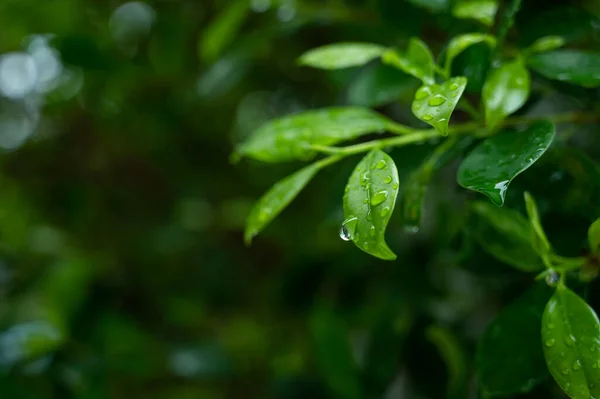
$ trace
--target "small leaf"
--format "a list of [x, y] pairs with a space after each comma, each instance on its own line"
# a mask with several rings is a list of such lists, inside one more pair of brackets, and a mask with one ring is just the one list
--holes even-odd
[[546, 121], [541, 121], [530, 125], [526, 130], [512, 130], [487, 139], [477, 146], [463, 161], [459, 168], [457, 176], [458, 183], [465, 188], [480, 192], [486, 195], [496, 204], [500, 206], [504, 203], [505, 194], [510, 183], [515, 177], [528, 168], [540, 158], [549, 147], [554, 137], [555, 129], [553, 123]]
[[528, 63], [534, 70], [549, 79], [562, 81], [588, 88], [600, 87], [600, 53], [579, 51], [580, 50], [558, 50], [553, 52], [535, 55], [529, 58]]
[[417, 38], [411, 38], [406, 52], [402, 54], [394, 50], [387, 50], [382, 56], [382, 62], [400, 69], [405, 72], [419, 79], [426, 84], [434, 84], [434, 79], [435, 63], [431, 52], [426, 44]]
[[530, 46], [524, 52], [528, 54], [542, 53], [552, 51], [564, 46], [566, 40], [561, 36], [546, 36], [537, 40]]
[[563, 285], [559, 285], [545, 308], [542, 321], [542, 338], [544, 354], [549, 371], [561, 388], [573, 399], [587, 399], [600, 397], [600, 359], [598, 354], [600, 349], [600, 330], [598, 317], [592, 308], [582, 299]]
[[376, 44], [368, 43], [337, 43], [327, 45], [310, 50], [302, 55], [298, 60], [299, 64], [316, 68], [328, 70], [341, 69], [363, 65], [381, 56], [385, 49], [384, 47]]
[[543, 229], [535, 201], [533, 197], [527, 192], [524, 193], [526, 208], [532, 232], [533, 246], [536, 251], [542, 256], [547, 254], [551, 251], [551, 246]]
[[484, 391], [490, 396], [510, 396], [529, 391], [545, 379], [548, 375], [543, 353], [540, 332], [540, 326], [545, 306], [553, 291], [543, 282], [539, 282], [505, 308], [488, 326], [478, 344], [476, 360], [478, 378]]
[[342, 233], [352, 240], [362, 250], [372, 255], [385, 260], [392, 260], [397, 257], [389, 248], [385, 242], [385, 230], [393, 212], [398, 193], [399, 181], [397, 169], [393, 160], [385, 153], [379, 150], [373, 150], [364, 157], [358, 164], [351, 175], [347, 184], [343, 201], [345, 219], [342, 229]]
[[391, 121], [380, 114], [365, 108], [355, 107], [334, 107], [317, 110], [311, 110], [273, 120], [262, 126], [250, 135], [248, 139], [237, 148], [236, 153], [240, 156], [248, 156], [254, 159], [266, 162], [284, 162], [298, 159], [307, 160], [314, 157], [315, 153], [309, 145], [332, 145], [342, 141], [354, 139], [368, 133], [383, 133]]
[[494, 37], [486, 34], [476, 33], [468, 33], [470, 34], [465, 34], [454, 37], [450, 42], [446, 50], [445, 63], [444, 69], [447, 75], [449, 76], [451, 69], [452, 62], [456, 56], [472, 45], [483, 42], [487, 43], [492, 48], [494, 48], [496, 41]]
[[486, 122], [489, 128], [493, 129], [508, 116], [522, 107], [528, 99], [530, 92], [530, 76], [528, 71], [521, 60], [504, 63], [498, 68], [490, 72], [483, 87], [483, 102], [485, 106], [486, 116]]
[[452, 11], [453, 15], [457, 18], [466, 19], [473, 19], [478, 21], [487, 26], [492, 26], [498, 7], [498, 0], [460, 0], [455, 5]]
[[303, 189], [320, 169], [319, 164], [315, 163], [304, 168], [288, 176], [277, 183], [257, 201], [249, 215], [246, 222], [245, 239], [246, 244], [250, 244], [253, 238], [269, 224], [282, 210], [286, 208], [289, 204]]
[[533, 272], [543, 268], [543, 264], [537, 253], [533, 248], [531, 227], [527, 219], [516, 210], [500, 208], [488, 202], [478, 201], [472, 204], [472, 209], [478, 216], [473, 224], [469, 225], [469, 232], [482, 247], [487, 252], [499, 260], [524, 272]]
[[600, 253], [600, 219], [598, 219], [589, 227], [588, 234], [588, 242], [592, 253], [596, 254]]
[[211, 24], [205, 30], [199, 43], [200, 47], [199, 49], [202, 60], [209, 63], [216, 61], [226, 47], [233, 42], [249, 11], [248, 1], [234, 1], [221, 14], [217, 16]]
[[443, 135], [448, 135], [448, 126], [450, 118], [463, 93], [467, 83], [467, 79], [463, 77], [455, 77], [441, 84], [422, 85], [415, 94], [414, 100], [412, 104], [412, 111], [415, 116], [421, 120], [432, 126]]

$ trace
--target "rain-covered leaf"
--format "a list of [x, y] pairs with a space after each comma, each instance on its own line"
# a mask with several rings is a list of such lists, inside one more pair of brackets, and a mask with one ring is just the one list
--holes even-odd
[[545, 359], [550, 372], [560, 387], [573, 399], [587, 399], [600, 397], [600, 362], [598, 354], [600, 350], [600, 322], [595, 312], [586, 302], [565, 286], [560, 283], [545, 309], [542, 321], [542, 337]]
[[560, 36], [545, 36], [535, 41], [531, 46], [529, 46], [525, 51], [525, 53], [528, 54], [542, 53], [552, 51], [564, 46], [565, 42], [564, 38]]
[[302, 55], [297, 61], [302, 65], [321, 69], [332, 70], [360, 66], [380, 57], [385, 50], [385, 48], [379, 45], [371, 43], [336, 43], [323, 46], [310, 50]]
[[541, 255], [543, 256], [551, 250], [551, 246], [542, 227], [537, 206], [534, 199], [529, 192], [525, 192], [524, 197], [528, 216], [531, 227], [533, 244], [534, 249]]
[[316, 153], [309, 146], [314, 145], [332, 145], [345, 140], [354, 139], [368, 133], [382, 133], [390, 123], [389, 119], [369, 109], [357, 107], [333, 107], [316, 110], [311, 110], [273, 120], [262, 126], [251, 134], [249, 138], [237, 148], [236, 153], [240, 156], [246, 156], [265, 162], [284, 162], [298, 159], [305, 160], [312, 158]]
[[456, 2], [452, 11], [453, 15], [457, 18], [466, 19], [474, 19], [488, 26], [493, 25], [494, 20], [498, 7], [498, 0], [460, 0]]
[[552, 294], [552, 290], [543, 282], [539, 282], [532, 287], [503, 310], [487, 327], [478, 345], [476, 359], [478, 378], [483, 390], [490, 396], [509, 396], [529, 391], [545, 379], [549, 374], [545, 363], [540, 334], [540, 327], [545, 306]]
[[219, 15], [214, 20], [203, 32], [199, 45], [199, 49], [202, 60], [210, 63], [215, 61], [221, 54], [224, 49], [234, 40], [246, 17], [249, 11], [248, 1], [234, 1]]
[[450, 118], [463, 93], [467, 83], [467, 79], [463, 77], [455, 77], [441, 84], [422, 85], [415, 94], [414, 100], [412, 104], [412, 111], [415, 116], [421, 120], [432, 126], [443, 135], [447, 135], [448, 131], [448, 126]]
[[600, 219], [598, 219], [588, 228], [588, 242], [590, 249], [593, 253], [600, 253]]
[[515, 210], [498, 207], [489, 202], [478, 201], [472, 204], [472, 209], [476, 215], [472, 224], [468, 225], [470, 233], [486, 252], [502, 262], [512, 266], [521, 271], [531, 272], [543, 269], [543, 263], [533, 247], [531, 226], [528, 221], [522, 214]]
[[532, 124], [521, 130], [512, 129], [485, 140], [479, 145], [464, 159], [459, 168], [457, 176], [458, 183], [465, 188], [480, 192], [486, 195], [497, 205], [503, 205], [507, 188], [512, 180], [519, 174], [527, 169], [541, 157], [551, 144], [554, 137], [555, 129], [553, 123], [546, 121], [541, 121]]
[[385, 242], [385, 230], [393, 212], [398, 193], [399, 181], [397, 169], [393, 160], [385, 153], [379, 150], [373, 150], [360, 161], [352, 173], [347, 184], [343, 201], [345, 219], [341, 229], [341, 236], [345, 239], [350, 239], [362, 250], [372, 255], [385, 260], [392, 260], [397, 257], [389, 248]]
[[253, 237], [265, 228], [282, 210], [286, 208], [289, 204], [303, 189], [320, 169], [319, 163], [314, 163], [298, 171], [278, 182], [266, 193], [260, 198], [254, 206], [246, 221], [245, 240], [247, 244], [251, 243]]
[[600, 53], [575, 50], [558, 50], [556, 51], [537, 55], [530, 57], [528, 61], [530, 66], [537, 72], [549, 79], [562, 81], [589, 88], [600, 87]]
[[393, 66], [421, 80], [425, 84], [434, 84], [434, 79], [435, 63], [431, 51], [425, 43], [416, 38], [411, 38], [406, 52], [402, 53], [395, 50], [389, 50], [382, 54], [382, 61], [386, 64]]
[[526, 102], [530, 93], [530, 75], [522, 60], [518, 59], [511, 62], [507, 62], [503, 64], [498, 68], [493, 70], [489, 73], [483, 88], [483, 102], [485, 107], [486, 121], [488, 128], [493, 129], [508, 116], [521, 108]]
[[457, 36], [452, 39], [448, 45], [446, 52], [444, 68], [445, 72], [449, 76], [451, 70], [452, 62], [456, 56], [457, 56], [467, 48], [476, 44], [484, 42], [492, 48], [495, 46], [495, 41], [494, 37], [486, 34], [478, 33], [470, 33]]

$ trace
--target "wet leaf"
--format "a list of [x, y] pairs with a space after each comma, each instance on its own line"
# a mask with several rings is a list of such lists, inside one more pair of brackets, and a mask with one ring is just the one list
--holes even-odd
[[298, 60], [299, 64], [316, 68], [330, 70], [361, 66], [381, 56], [385, 49], [383, 46], [371, 43], [337, 43], [327, 45], [310, 50], [302, 55]]
[[542, 321], [542, 339], [545, 359], [551, 374], [560, 387], [573, 399], [588, 399], [594, 397], [600, 397], [600, 330], [598, 317], [592, 308], [582, 299], [564, 285], [559, 285], [545, 308]]
[[564, 46], [565, 42], [564, 38], [560, 36], [546, 36], [537, 40], [530, 46], [524, 52], [528, 54], [542, 53], [552, 51]]
[[249, 11], [249, 6], [247, 1], [234, 1], [220, 14], [214, 20], [203, 32], [199, 45], [200, 57], [205, 61], [209, 63], [216, 61], [226, 47], [233, 42], [245, 19]]
[[246, 156], [265, 162], [284, 162], [298, 159], [307, 160], [315, 156], [315, 152], [311, 150], [310, 145], [332, 145], [345, 140], [350, 140], [368, 133], [380, 133], [384, 131], [390, 122], [387, 118], [369, 109], [357, 107], [334, 107], [317, 110], [311, 110], [273, 120], [262, 126], [251, 134], [249, 138], [236, 149], [237, 156]]
[[342, 234], [346, 235], [362, 250], [372, 255], [385, 260], [392, 260], [397, 257], [389, 248], [385, 242], [385, 230], [393, 212], [398, 192], [399, 182], [397, 169], [393, 160], [385, 153], [379, 150], [373, 150], [364, 157], [358, 164], [351, 175], [347, 184], [343, 201], [345, 220], [342, 227]]
[[478, 378], [484, 391], [491, 396], [509, 396], [529, 391], [546, 378], [549, 374], [545, 363], [540, 334], [540, 327], [545, 306], [553, 291], [543, 282], [539, 282], [532, 287], [503, 310], [487, 327], [478, 345], [476, 357], [477, 371]]
[[589, 227], [588, 234], [588, 241], [591, 251], [595, 254], [600, 253], [600, 219], [598, 219]]
[[457, 36], [452, 39], [448, 45], [446, 52], [445, 64], [444, 69], [447, 75], [449, 76], [451, 70], [452, 62], [456, 56], [457, 56], [469, 47], [479, 43], [485, 42], [487, 44], [492, 48], [494, 47], [496, 42], [494, 37], [486, 34], [476, 33], [470, 33]]
[[320, 166], [316, 163], [308, 166], [298, 171], [278, 182], [256, 202], [246, 221], [246, 228], [244, 237], [246, 244], [250, 244], [253, 238], [269, 224], [273, 219], [277, 217], [302, 190], [310, 181], [319, 170]]
[[452, 13], [456, 18], [467, 19], [473, 19], [478, 21], [487, 26], [492, 26], [498, 7], [498, 0], [459, 0], [454, 6]]
[[542, 257], [551, 251], [551, 246], [543, 229], [535, 201], [533, 197], [526, 191], [524, 195], [528, 217], [531, 226], [533, 243], [534, 248]]
[[426, 84], [434, 84], [434, 79], [435, 63], [431, 52], [426, 44], [417, 38], [411, 38], [406, 52], [402, 53], [395, 50], [387, 50], [382, 56], [382, 61], [386, 64], [393, 66], [419, 79]]
[[489, 73], [483, 88], [483, 102], [485, 107], [487, 127], [493, 129], [508, 116], [521, 108], [526, 102], [530, 93], [530, 76], [522, 60], [515, 60], [515, 61], [504, 63], [499, 68], [494, 70]]
[[589, 88], [600, 87], [600, 53], [575, 50], [557, 50], [557, 51], [536, 55], [529, 58], [528, 63], [534, 70], [549, 79], [562, 81]]
[[484, 250], [497, 259], [524, 272], [533, 272], [543, 268], [543, 263], [533, 247], [531, 226], [526, 218], [516, 210], [500, 208], [488, 202], [477, 201], [472, 204], [472, 209], [477, 216], [468, 229], [471, 234]]
[[415, 116], [421, 120], [432, 126], [443, 135], [448, 135], [448, 126], [451, 116], [463, 93], [467, 83], [466, 77], [455, 77], [441, 84], [422, 85], [415, 94], [414, 100], [412, 104], [412, 111]]
[[463, 161], [459, 168], [457, 176], [458, 183], [465, 188], [480, 192], [488, 196], [493, 202], [499, 206], [503, 204], [507, 188], [512, 180], [538, 160], [550, 146], [554, 137], [555, 129], [553, 123], [546, 121], [541, 121], [532, 124], [524, 130], [510, 130], [485, 140], [474, 149]]

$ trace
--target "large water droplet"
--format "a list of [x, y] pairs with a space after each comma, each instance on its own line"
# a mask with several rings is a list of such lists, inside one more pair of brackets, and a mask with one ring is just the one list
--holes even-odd
[[340, 238], [345, 241], [348, 241], [352, 239], [354, 235], [355, 227], [356, 229], [357, 218], [355, 217], [351, 217], [349, 218], [348, 218], [343, 222], [339, 232]]
[[460, 86], [456, 83], [452, 83], [449, 87], [449, 89], [453, 91], [458, 89], [459, 87]]
[[388, 184], [392, 182], [393, 179], [392, 176], [386, 176], [384, 179], [384, 183]]
[[419, 101], [423, 100], [429, 96], [429, 90], [425, 88], [422, 87], [416, 92], [415, 96], [415, 100]]
[[395, 190], [397, 190], [399, 186], [398, 183], [393, 183], [392, 188]]
[[431, 121], [433, 119], [433, 115], [431, 114], [427, 113], [423, 115], [422, 118], [425, 121]]
[[369, 248], [369, 242], [365, 241], [363, 244], [365, 250], [368, 250]]
[[388, 196], [388, 191], [386, 190], [382, 190], [384, 191], [377, 192], [371, 199], [371, 204], [372, 206], [376, 206], [382, 203], [386, 200]]
[[578, 360], [576, 360], [573, 365], [573, 370], [576, 371], [580, 370], [582, 367], [582, 365], [580, 361]]
[[438, 106], [443, 104], [447, 101], [444, 97], [440, 95], [436, 95], [436, 96], [430, 98], [428, 102], [429, 105], [432, 106]]
[[374, 237], [376, 235], [376, 231], [375, 226], [372, 225], [369, 230], [369, 233], [371, 237]]
[[386, 161], [382, 160], [379, 160], [376, 164], [376, 168], [382, 170], [380, 169], [384, 169], [387, 165]]
[[560, 280], [560, 276], [557, 272], [553, 271], [551, 271], [546, 277], [546, 283], [550, 286], [552, 287], [557, 285], [558, 284]]
[[547, 347], [551, 347], [555, 345], [555, 339], [551, 338], [545, 341], [545, 346]]
[[383, 208], [380, 212], [380, 216], [383, 217], [384, 217], [389, 214], [390, 210], [391, 209], [387, 206]]
[[576, 339], [572, 336], [568, 336], [564, 338], [564, 343], [569, 347], [573, 347]]

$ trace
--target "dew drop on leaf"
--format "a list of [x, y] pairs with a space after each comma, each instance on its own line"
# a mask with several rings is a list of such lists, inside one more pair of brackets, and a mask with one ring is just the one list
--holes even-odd
[[546, 282], [549, 286], [553, 287], [557, 285], [560, 280], [560, 278], [559, 274], [553, 271], [546, 276]]
[[385, 168], [387, 165], [385, 161], [383, 160], [381, 160], [376, 163], [376, 168], [380, 170]]
[[386, 189], [375, 194], [371, 199], [371, 204], [372, 206], [376, 206], [382, 203], [386, 200], [388, 196], [388, 192]]
[[381, 217], [385, 217], [390, 211], [390, 208], [387, 206], [385, 207], [380, 211], [380, 215]]
[[425, 121], [431, 121], [433, 119], [433, 115], [432, 115], [428, 113], [422, 116], [422, 119]]
[[392, 182], [393, 179], [392, 176], [386, 176], [384, 179], [384, 183], [388, 184]]
[[438, 106], [443, 104], [447, 101], [444, 97], [440, 95], [436, 95], [436, 96], [430, 98], [428, 102], [429, 105], [432, 106]]
[[552, 338], [545, 340], [545, 346], [547, 347], [551, 347], [555, 345], [555, 340]]

